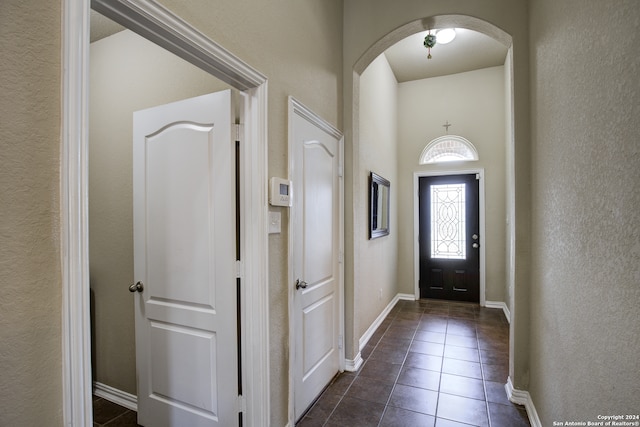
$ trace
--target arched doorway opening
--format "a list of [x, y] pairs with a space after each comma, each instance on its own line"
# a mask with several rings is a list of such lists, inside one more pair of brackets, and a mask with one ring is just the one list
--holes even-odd
[[[513, 64], [513, 41], [510, 35], [493, 24], [478, 18], [462, 15], [438, 15], [412, 21], [393, 30], [370, 46], [355, 63], [353, 68], [351, 94], [350, 116], [351, 144], [346, 145], [352, 150], [350, 154], [352, 171], [351, 200], [354, 208], [353, 227], [353, 241], [351, 245], [353, 249], [353, 268], [347, 281], [353, 283], [353, 289], [347, 290], [348, 298], [353, 301], [354, 323], [358, 321], [359, 311], [358, 301], [368, 285], [363, 279], [365, 266], [360, 263], [364, 228], [356, 226], [358, 219], [365, 213], [357, 211], [359, 207], [366, 206], [366, 195], [361, 192], [366, 173], [361, 161], [363, 155], [367, 152], [369, 141], [361, 136], [361, 111], [364, 107], [360, 102], [361, 77], [367, 68], [380, 55], [397, 42], [413, 34], [433, 28], [463, 28], [479, 32], [492, 38], [506, 47], [508, 51], [505, 63], [505, 123], [504, 127], [506, 167], [505, 209], [507, 221], [505, 228], [505, 253], [504, 296], [503, 309], [512, 320], [515, 312], [514, 291], [516, 265], [515, 242], [516, 218], [516, 197], [515, 186], [516, 174], [514, 125]], [[513, 340], [510, 340], [510, 377], [513, 377]], [[358, 343], [358, 325], [353, 326], [354, 337], [351, 341], [357, 347]], [[414, 298], [413, 293], [400, 290], [397, 294], [409, 298]], [[356, 347], [353, 365], [357, 366], [359, 353]], [[510, 327], [513, 338], [513, 322]], [[410, 209], [409, 205], [401, 208]]]

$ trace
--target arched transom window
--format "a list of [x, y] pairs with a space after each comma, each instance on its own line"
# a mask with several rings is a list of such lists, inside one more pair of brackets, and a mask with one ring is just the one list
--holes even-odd
[[479, 159], [477, 151], [471, 142], [463, 137], [455, 135], [447, 135], [437, 138], [428, 143], [421, 153], [419, 164], [428, 164], [453, 161], [474, 161]]

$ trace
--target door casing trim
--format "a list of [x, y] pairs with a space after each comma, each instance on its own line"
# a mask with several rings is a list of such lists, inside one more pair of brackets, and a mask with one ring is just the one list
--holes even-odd
[[111, 18], [240, 90], [244, 98], [245, 142], [241, 155], [243, 175], [242, 197], [243, 259], [240, 274], [244, 284], [242, 313], [246, 340], [251, 346], [243, 345], [243, 359], [246, 396], [245, 418], [247, 426], [258, 426], [270, 418], [269, 391], [268, 243], [267, 236], [267, 78], [164, 7], [152, 0], [64, 0], [62, 12], [62, 109], [60, 167], [60, 246], [62, 293], [62, 349], [63, 425], [68, 426], [92, 425], [92, 393], [89, 300], [88, 210], [88, 144], [89, 20], [91, 5]]
[[479, 291], [480, 297], [479, 301], [481, 306], [486, 306], [486, 286], [485, 275], [486, 269], [485, 236], [485, 201], [484, 168], [471, 169], [438, 171], [418, 171], [413, 173], [414, 189], [414, 200], [413, 204], [414, 208], [414, 244], [414, 292], [416, 301], [420, 298], [419, 282], [420, 274], [420, 255], [418, 235], [419, 235], [419, 179], [422, 177], [441, 176], [471, 174], [477, 174], [480, 176], [479, 185], [479, 221], [480, 235], [479, 239], [480, 247], [480, 254]]

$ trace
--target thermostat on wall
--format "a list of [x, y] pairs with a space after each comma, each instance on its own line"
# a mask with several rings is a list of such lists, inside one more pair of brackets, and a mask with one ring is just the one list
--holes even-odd
[[270, 181], [270, 185], [269, 189], [270, 195], [270, 204], [273, 206], [282, 206], [291, 207], [291, 181], [282, 178], [272, 177]]

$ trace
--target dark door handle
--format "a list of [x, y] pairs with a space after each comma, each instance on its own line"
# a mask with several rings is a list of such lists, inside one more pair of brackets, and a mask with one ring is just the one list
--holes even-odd
[[129, 286], [129, 291], [133, 293], [134, 292], [142, 292], [144, 288], [143, 283], [139, 281], [138, 282]]

